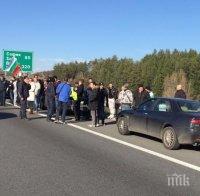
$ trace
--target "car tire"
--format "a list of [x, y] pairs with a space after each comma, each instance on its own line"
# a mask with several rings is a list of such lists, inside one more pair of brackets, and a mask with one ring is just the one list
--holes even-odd
[[163, 133], [162, 140], [165, 147], [166, 148], [170, 150], [176, 150], [180, 148], [180, 144], [179, 144], [177, 136], [175, 130], [171, 127], [166, 127], [165, 129], [164, 127]]
[[128, 119], [125, 117], [119, 117], [118, 120], [117, 124], [119, 133], [122, 135], [129, 135], [130, 133], [128, 126]]

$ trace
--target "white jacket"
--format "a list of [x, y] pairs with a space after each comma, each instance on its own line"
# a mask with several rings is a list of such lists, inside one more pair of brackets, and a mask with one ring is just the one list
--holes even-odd
[[34, 82], [31, 82], [30, 85], [31, 85], [31, 89], [29, 91], [29, 97], [26, 99], [29, 101], [35, 101], [35, 97], [36, 93], [35, 94], [36, 90], [36, 86]]
[[35, 89], [36, 87], [35, 92], [36, 97], [37, 96], [41, 88], [41, 86], [39, 82], [35, 82], [34, 85], [35, 83]]
[[132, 104], [133, 102], [133, 93], [129, 90], [125, 90], [127, 91], [121, 91], [119, 94], [118, 99], [121, 104]]

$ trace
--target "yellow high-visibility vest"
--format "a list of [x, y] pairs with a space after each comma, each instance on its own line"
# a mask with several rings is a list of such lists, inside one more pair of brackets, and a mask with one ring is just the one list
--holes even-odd
[[70, 97], [75, 101], [77, 101], [78, 97], [77, 92], [73, 90], [75, 89], [72, 87], [71, 88], [71, 93]]

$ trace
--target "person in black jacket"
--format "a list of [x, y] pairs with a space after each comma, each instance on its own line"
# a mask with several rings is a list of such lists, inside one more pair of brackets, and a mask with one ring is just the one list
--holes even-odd
[[84, 92], [84, 87], [83, 80], [79, 80], [79, 82], [77, 83], [75, 83], [75, 90], [77, 93], [77, 99], [74, 103], [74, 104], [75, 120], [78, 121], [80, 121], [81, 112], [80, 107], [81, 101], [83, 100]]
[[186, 94], [182, 88], [182, 86], [181, 85], [177, 85], [177, 90], [175, 94], [175, 98], [179, 98], [186, 99]]
[[134, 98], [135, 106], [137, 107], [142, 103], [148, 100], [149, 98], [150, 100], [150, 96], [149, 93], [145, 90], [143, 85], [141, 84], [137, 86], [139, 87], [138, 88], [134, 94]]
[[20, 100], [20, 118], [23, 119], [27, 119], [26, 111], [27, 107], [27, 99], [29, 96], [29, 91], [31, 88], [30, 84], [29, 83], [29, 78], [26, 76], [25, 76], [20, 84], [19, 83], [18, 89], [18, 93]]
[[107, 102], [107, 91], [104, 87], [104, 84], [102, 83], [99, 84], [98, 99], [98, 125], [100, 120], [102, 121], [102, 125], [101, 123], [102, 126], [105, 125], [105, 112], [104, 107], [105, 109], [104, 105], [106, 100]]
[[6, 98], [7, 81], [6, 80], [3, 76], [0, 80], [0, 104], [1, 106], [5, 106]]
[[54, 82], [55, 82], [54, 78], [49, 78], [47, 81], [47, 86], [45, 92], [46, 101], [47, 111], [47, 122], [51, 122], [52, 121], [51, 119], [54, 113], [55, 109], [55, 98], [56, 94], [55, 90], [55, 86]]
[[8, 83], [7, 88], [7, 92], [9, 96], [10, 99], [10, 103], [13, 104], [14, 102], [14, 94], [13, 90], [14, 92], [14, 87], [13, 83], [14, 79], [11, 79]]
[[97, 111], [98, 105], [98, 89], [95, 83], [96, 82], [91, 82], [90, 85], [89, 84], [91, 90], [90, 91], [89, 96], [88, 94], [89, 103], [89, 107], [91, 112], [92, 120], [92, 125], [88, 125], [91, 127], [96, 127], [100, 126], [98, 124], [98, 115]]

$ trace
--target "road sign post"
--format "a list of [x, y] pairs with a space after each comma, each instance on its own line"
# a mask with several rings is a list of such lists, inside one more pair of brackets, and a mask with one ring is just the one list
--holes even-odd
[[3, 71], [11, 73], [13, 73], [17, 66], [19, 66], [21, 70], [22, 73], [27, 73], [32, 72], [33, 68], [33, 53], [31, 52], [13, 51], [7, 50], [3, 50], [3, 63], [2, 67]]

